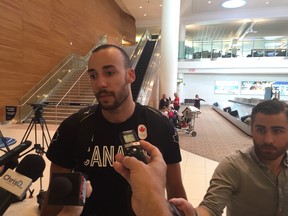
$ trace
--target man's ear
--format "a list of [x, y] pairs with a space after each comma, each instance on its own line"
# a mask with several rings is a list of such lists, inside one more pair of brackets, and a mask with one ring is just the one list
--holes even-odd
[[130, 68], [128, 71], [128, 81], [129, 83], [133, 83], [135, 81], [136, 77], [136, 75], [134, 69]]

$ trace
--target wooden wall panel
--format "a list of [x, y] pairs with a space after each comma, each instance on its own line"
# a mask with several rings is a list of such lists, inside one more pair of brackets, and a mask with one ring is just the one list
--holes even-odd
[[130, 16], [123, 12], [113, 0], [24, 0], [0, 0], [0, 82], [0, 122], [4, 122], [4, 109], [5, 105], [13, 105], [17, 106], [21, 97], [28, 91], [70, 53], [75, 53], [81, 55], [85, 55], [97, 42], [103, 35], [107, 34], [109, 43], [120, 43], [123, 36], [129, 41], [134, 42], [136, 33], [135, 20]]

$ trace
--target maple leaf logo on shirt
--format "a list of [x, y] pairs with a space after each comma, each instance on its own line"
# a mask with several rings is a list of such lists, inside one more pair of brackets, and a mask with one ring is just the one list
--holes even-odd
[[138, 130], [137, 128], [138, 134], [139, 139], [146, 139], [147, 137], [147, 129], [145, 125], [144, 124], [140, 124], [139, 126], [138, 124]]

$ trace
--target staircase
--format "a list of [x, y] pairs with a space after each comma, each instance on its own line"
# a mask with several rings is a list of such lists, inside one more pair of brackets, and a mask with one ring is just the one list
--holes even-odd
[[44, 103], [46, 106], [44, 107], [43, 116], [45, 119], [47, 124], [59, 124], [66, 118], [80, 109], [89, 105], [93, 104], [95, 97], [90, 84], [89, 78], [86, 72], [80, 70], [75, 72], [70, 75], [70, 74], [58, 85], [53, 90], [50, 95]]

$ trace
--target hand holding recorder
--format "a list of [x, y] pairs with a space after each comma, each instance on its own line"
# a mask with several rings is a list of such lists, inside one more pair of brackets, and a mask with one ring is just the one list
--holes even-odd
[[[124, 153], [126, 157], [120, 154], [116, 154], [116, 161], [114, 164], [114, 169], [124, 177], [130, 184], [133, 192], [132, 197], [132, 205], [133, 209], [137, 215], [151, 215], [149, 216], [158, 215], [156, 216], [164, 215], [183, 216], [182, 212], [172, 203], [167, 202], [165, 198], [166, 176], [166, 170], [167, 168], [161, 153], [156, 147], [145, 141], [139, 141], [139, 140], [134, 130], [129, 130], [121, 133], [120, 136], [124, 149]], [[150, 157], [145, 156], [144, 151], [145, 149]], [[138, 162], [137, 159], [143, 162]], [[148, 209], [144, 208], [148, 206]]]
[[144, 149], [148, 153], [149, 157], [147, 155], [147, 165], [137, 159], [136, 157], [126, 157], [121, 154], [116, 154], [116, 162], [114, 162], [114, 169], [120, 174], [128, 181], [131, 186], [133, 192], [131, 201], [133, 209], [138, 216], [151, 215], [149, 216], [172, 215], [169, 210], [167, 201], [165, 198], [166, 176], [166, 171], [167, 167], [160, 152], [156, 147], [145, 141], [141, 139], [140, 143], [140, 147]]

